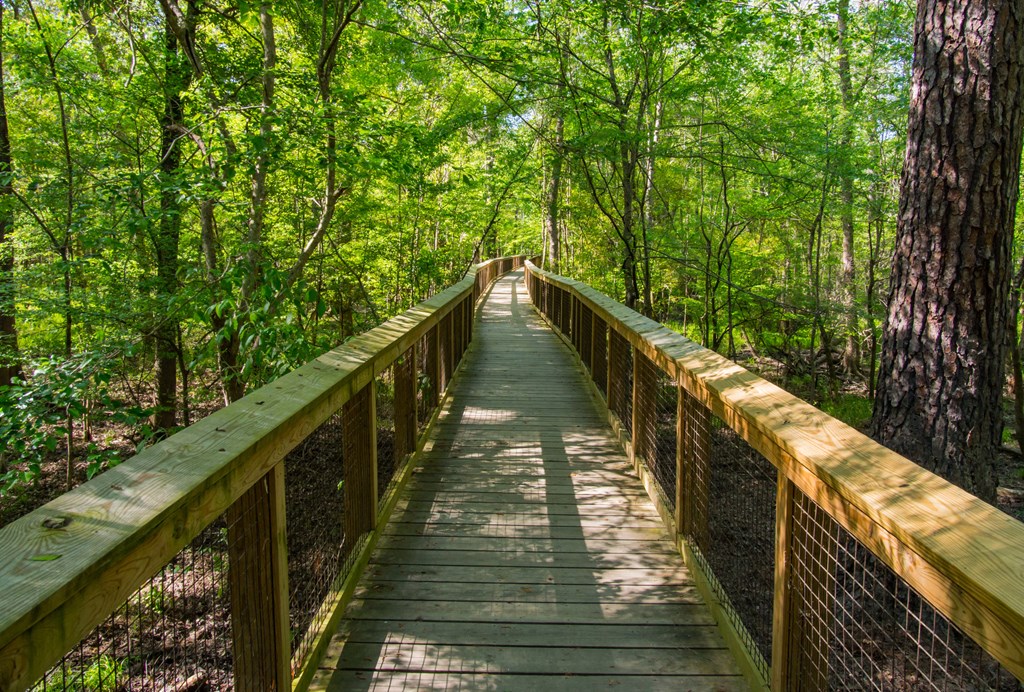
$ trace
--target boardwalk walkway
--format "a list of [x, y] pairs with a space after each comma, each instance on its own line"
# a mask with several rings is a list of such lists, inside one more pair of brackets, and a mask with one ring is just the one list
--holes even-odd
[[375, 553], [311, 689], [638, 690], [730, 690], [747, 688], [657, 515], [586, 389], [583, 375], [572, 363], [570, 353], [531, 308], [520, 270], [498, 281], [488, 299], [453, 395]]

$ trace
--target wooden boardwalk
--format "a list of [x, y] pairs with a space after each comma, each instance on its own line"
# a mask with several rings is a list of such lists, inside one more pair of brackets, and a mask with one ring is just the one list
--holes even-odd
[[534, 312], [518, 271], [498, 281], [488, 299], [453, 394], [383, 536], [311, 689], [400, 690], [482, 689], [487, 690], [729, 690], [748, 689], [657, 514], [599, 412], [570, 353]]

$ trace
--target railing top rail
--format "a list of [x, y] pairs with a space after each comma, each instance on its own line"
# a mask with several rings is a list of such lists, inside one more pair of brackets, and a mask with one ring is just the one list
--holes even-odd
[[[377, 327], [328, 352], [142, 452], [136, 456], [0, 529], [0, 680], [15, 678], [4, 667], [18, 665], [34, 644], [23, 640], [10, 652], [10, 643], [90, 585], [104, 579], [109, 592], [130, 594], [133, 588], [160, 568], [269, 469], [365, 385], [445, 317], [459, 302], [473, 293], [477, 272], [504, 257], [474, 265], [463, 280]], [[32, 636], [59, 639], [65, 635], [48, 627]], [[105, 614], [90, 613], [88, 607], [75, 610], [98, 622]]]
[[[855, 535], [899, 573], [921, 569], [939, 573], [963, 591], [947, 594], [943, 609], [970, 609], [974, 599], [1002, 619], [1015, 632], [986, 631], [988, 643], [1020, 639], [1024, 629], [1024, 524], [722, 356], [641, 315], [583, 283], [547, 272], [527, 261], [528, 272], [576, 294], [579, 300], [735, 429], [744, 439], [781, 469], [793, 483], [815, 498], [809, 476], [822, 482], [842, 498], [845, 504], [824, 509], [858, 528]], [[1003, 649], [1000, 656], [1019, 676], [1024, 669], [1024, 652]], [[987, 621], [979, 629], [999, 628], [999, 623]], [[1016, 661], [1006, 661], [1007, 653]]]

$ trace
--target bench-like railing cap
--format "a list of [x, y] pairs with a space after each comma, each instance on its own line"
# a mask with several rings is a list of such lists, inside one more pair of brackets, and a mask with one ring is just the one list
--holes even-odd
[[[224, 408], [0, 529], [0, 682], [22, 677], [15, 669], [34, 652], [51, 651], [73, 631], [85, 633], [171, 559], [246, 490], [366, 384], [445, 317], [460, 300], [473, 293], [477, 272], [503, 257], [472, 266], [463, 280], [372, 330], [362, 334]], [[43, 622], [75, 598], [74, 614]]]
[[[971, 635], [1018, 677], [1024, 678], [1024, 524], [726, 358], [641, 315], [583, 283], [552, 274], [527, 262], [527, 270], [574, 292], [585, 305], [603, 318], [637, 349], [660, 366], [785, 473], [800, 490], [819, 503], [828, 501], [817, 493], [812, 478], [825, 484], [849, 504], [824, 508], [952, 620]], [[950, 592], [948, 581], [959, 590]], [[998, 617], [988, 618], [986, 608]]]

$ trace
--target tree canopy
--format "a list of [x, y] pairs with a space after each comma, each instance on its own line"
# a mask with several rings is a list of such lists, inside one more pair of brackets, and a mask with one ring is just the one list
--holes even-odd
[[42, 457], [62, 448], [81, 469], [97, 470], [116, 456], [92, 427], [117, 413], [124, 437], [143, 445], [421, 300], [460, 277], [474, 258], [535, 251], [563, 274], [578, 278], [817, 401], [857, 386], [872, 394], [893, 241], [909, 102], [914, 7], [898, 0], [742, 3], [445, 1], [408, 3], [342, 0], [231, 3], [218, 0], [2, 0], [0, 161], [0, 347], [7, 380], [0, 433], [20, 446], [2, 459], [3, 486], [29, 480]]

